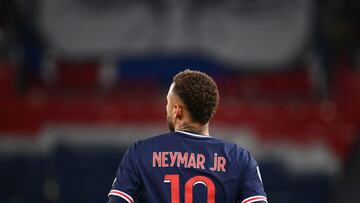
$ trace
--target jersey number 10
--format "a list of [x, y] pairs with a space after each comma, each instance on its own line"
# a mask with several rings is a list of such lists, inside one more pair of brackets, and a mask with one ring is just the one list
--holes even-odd
[[[185, 203], [193, 203], [193, 187], [197, 184], [202, 184], [207, 187], [207, 195], [208, 203], [215, 203], [215, 186], [211, 179], [208, 178], [204, 176], [195, 176], [186, 181], [185, 186]], [[170, 183], [171, 185], [171, 203], [180, 203], [180, 190], [179, 175], [165, 175], [164, 182], [166, 183]]]

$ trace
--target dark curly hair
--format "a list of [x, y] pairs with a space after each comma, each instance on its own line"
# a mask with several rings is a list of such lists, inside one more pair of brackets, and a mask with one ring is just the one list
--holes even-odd
[[215, 82], [211, 77], [204, 73], [199, 71], [195, 71], [187, 69], [181, 72], [174, 76], [173, 81], [175, 85], [173, 90], [176, 95], [181, 99], [189, 111], [192, 121], [202, 124], [206, 124], [213, 116], [217, 108], [219, 100], [219, 94], [217, 86]]

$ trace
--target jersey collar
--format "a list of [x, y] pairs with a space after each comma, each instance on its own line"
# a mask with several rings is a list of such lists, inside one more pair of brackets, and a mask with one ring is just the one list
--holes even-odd
[[212, 138], [214, 137], [203, 135], [197, 134], [184, 131], [177, 130], [174, 132], [176, 132], [188, 135], [199, 138]]

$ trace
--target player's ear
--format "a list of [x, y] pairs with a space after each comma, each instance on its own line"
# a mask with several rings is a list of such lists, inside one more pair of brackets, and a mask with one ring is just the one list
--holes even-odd
[[175, 118], [177, 118], [181, 119], [183, 116], [183, 108], [182, 106], [178, 104], [174, 104], [174, 112]]

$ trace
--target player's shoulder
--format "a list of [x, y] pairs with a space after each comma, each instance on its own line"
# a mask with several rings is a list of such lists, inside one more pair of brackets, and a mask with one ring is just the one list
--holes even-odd
[[159, 144], [159, 142], [165, 142], [171, 140], [169, 139], [174, 139], [171, 137], [171, 133], [162, 133], [164, 134], [155, 135], [151, 137], [139, 140], [135, 142], [132, 146], [133, 148], [137, 148], [140, 149], [149, 146], [153, 146], [155, 144]]
[[236, 155], [239, 162], [242, 163], [242, 164], [251, 162], [255, 160], [252, 154], [249, 150], [242, 147], [238, 145], [236, 145]]
[[226, 148], [234, 152], [240, 153], [247, 152], [247, 150], [239, 145], [235, 143], [221, 138], [217, 138], [215, 135], [213, 140], [212, 138], [213, 143], [214, 142], [216, 142], [221, 144], [225, 146], [225, 148]]
[[241, 161], [246, 161], [250, 159], [251, 159], [252, 156], [249, 150], [243, 147], [236, 143], [221, 139], [217, 138], [215, 138], [214, 141], [217, 142], [222, 143], [224, 146], [225, 151], [226, 151], [234, 157], [238, 157], [236, 158]]
[[155, 142], [159, 142], [159, 141], [172, 139], [175, 137], [170, 135], [174, 134], [175, 133], [169, 132], [167, 133], [165, 133], [151, 136], [151, 137], [144, 139], [138, 141], [138, 143], [145, 144], [151, 144]]

